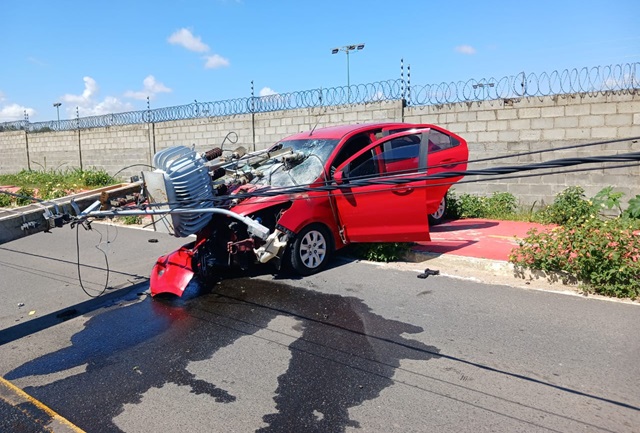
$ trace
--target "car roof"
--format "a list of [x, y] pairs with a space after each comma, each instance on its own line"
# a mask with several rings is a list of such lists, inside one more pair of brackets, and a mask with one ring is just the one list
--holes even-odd
[[343, 125], [320, 128], [313, 130], [310, 135], [310, 131], [305, 131], [286, 137], [282, 141], [297, 139], [308, 139], [309, 137], [329, 139], [340, 139], [349, 134], [359, 130], [363, 130], [393, 126], [414, 126], [417, 124], [396, 122], [386, 122], [382, 123], [349, 124]]

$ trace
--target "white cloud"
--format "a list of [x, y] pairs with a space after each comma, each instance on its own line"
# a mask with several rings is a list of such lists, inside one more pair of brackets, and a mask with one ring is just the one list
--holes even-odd
[[133, 110], [133, 106], [129, 103], [123, 102], [117, 98], [112, 96], [107, 96], [101, 102], [97, 98], [100, 89], [96, 81], [91, 77], [87, 76], [83, 78], [84, 84], [84, 89], [81, 95], [66, 94], [60, 98], [65, 104], [66, 111], [70, 116], [75, 117], [76, 113], [76, 106], [80, 116], [87, 116], [114, 113]]
[[462, 54], [468, 55], [472, 55], [476, 54], [476, 49], [473, 47], [469, 45], [461, 45], [455, 47], [455, 51]]
[[205, 64], [205, 69], [215, 69], [224, 67], [228, 67], [230, 64], [229, 60], [217, 54], [209, 56], [205, 56], [206, 61]]
[[4, 92], [0, 91], [0, 103], [6, 102], [6, 105], [0, 105], [0, 122], [6, 122], [24, 120], [25, 116], [25, 111], [30, 118], [36, 114], [36, 110], [32, 108], [27, 107], [14, 103], [9, 104]]
[[[203, 53], [210, 53], [210, 47], [202, 41], [200, 37], [195, 36], [188, 28], [183, 28], [173, 33], [168, 39], [168, 42], [174, 45], [179, 45], [191, 51]], [[216, 69], [230, 66], [230, 61], [218, 54], [213, 53], [213, 54], [204, 56], [205, 63], [204, 65], [205, 69]]]
[[190, 30], [185, 28], [183, 28], [173, 33], [168, 39], [168, 42], [174, 45], [179, 45], [191, 51], [200, 52], [209, 52], [209, 46], [202, 42], [201, 38], [194, 36]]
[[152, 101], [158, 93], [169, 93], [173, 90], [164, 85], [163, 83], [157, 81], [153, 75], [148, 75], [143, 81], [143, 90], [139, 91], [129, 91], [125, 92], [124, 96], [130, 98], [141, 100], [145, 100], [148, 96]]
[[60, 99], [66, 103], [80, 106], [84, 106], [90, 104], [94, 96], [99, 92], [99, 88], [95, 80], [88, 76], [83, 77], [84, 85], [84, 89], [81, 95], [66, 94]]
[[[34, 109], [25, 107], [14, 103], [0, 108], [0, 122], [6, 122], [24, 120], [25, 110], [29, 117], [35, 116], [36, 112]], [[0, 96], [0, 101], [3, 100]]]
[[117, 98], [111, 96], [107, 96], [103, 101], [98, 103], [91, 107], [80, 108], [80, 115], [82, 116], [99, 115], [124, 112], [131, 111], [135, 108], [129, 103], [126, 103], [121, 101]]
[[265, 87], [260, 90], [259, 95], [261, 97], [276, 95], [278, 95], [278, 92], [277, 92], [272, 89], [268, 87]]

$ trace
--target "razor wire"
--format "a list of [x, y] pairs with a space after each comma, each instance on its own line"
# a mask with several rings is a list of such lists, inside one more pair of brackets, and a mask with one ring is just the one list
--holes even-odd
[[438, 84], [414, 85], [409, 80], [401, 79], [381, 81], [372, 83], [280, 93], [207, 102], [196, 101], [183, 105], [125, 112], [32, 123], [28, 119], [17, 121], [0, 123], [0, 132], [21, 130], [32, 132], [70, 131], [70, 130], [183, 120], [203, 118], [232, 116], [256, 113], [347, 105], [354, 105], [402, 100], [408, 106], [420, 106], [549, 96], [576, 94], [593, 97], [610, 93], [634, 93], [640, 90], [640, 62], [614, 65], [568, 69], [546, 73], [521, 73], [500, 78], [485, 78], [454, 82], [443, 82]]
[[407, 100], [409, 105], [438, 105], [450, 103], [471, 102], [528, 97], [543, 97], [547, 96], [576, 94], [594, 97], [612, 92], [621, 93], [632, 93], [640, 89], [640, 63], [625, 64], [567, 69], [561, 71], [545, 72], [539, 74], [522, 72], [516, 75], [499, 78], [472, 79], [463, 81], [434, 84], [408, 86], [409, 96]]

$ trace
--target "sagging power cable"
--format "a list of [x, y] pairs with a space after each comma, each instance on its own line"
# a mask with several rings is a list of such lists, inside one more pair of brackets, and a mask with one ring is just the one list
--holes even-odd
[[94, 295], [88, 292], [83, 283], [81, 272], [80, 253], [79, 231], [80, 225], [87, 230], [92, 230], [90, 222], [86, 221], [85, 222], [76, 224], [76, 242], [77, 270], [78, 280], [81, 288], [86, 295], [92, 298], [97, 298], [104, 294], [108, 288], [110, 273], [110, 268], [107, 253], [98, 246], [102, 243], [103, 236], [100, 231], [96, 230], [100, 236], [100, 241], [96, 244], [95, 248], [103, 254], [105, 261], [106, 277], [104, 286], [100, 292], [96, 295]]
[[[240, 192], [236, 194], [216, 196], [211, 202], [218, 203], [234, 199], [240, 200], [253, 197], [272, 197], [284, 194], [292, 194], [314, 192], [329, 192], [337, 190], [347, 190], [356, 186], [387, 185], [396, 186], [412, 182], [435, 180], [442, 180], [467, 176], [481, 176], [494, 177], [499, 180], [505, 178], [505, 175], [523, 172], [568, 167], [587, 164], [617, 162], [640, 162], [640, 151], [622, 154], [597, 156], [593, 157], [566, 158], [531, 164], [507, 166], [476, 170], [454, 171], [432, 174], [425, 174], [417, 176], [398, 176], [379, 178], [371, 178], [357, 177], [345, 179], [342, 183], [336, 183], [335, 180], [318, 184], [309, 184], [298, 186], [260, 188], [250, 192]], [[178, 206], [187, 207], [191, 204], [202, 203], [202, 201], [184, 202], [179, 203], [169, 202], [148, 204], [149, 207], [160, 206]], [[546, 172], [546, 176], [555, 174]], [[432, 184], [428, 186], [436, 186]]]

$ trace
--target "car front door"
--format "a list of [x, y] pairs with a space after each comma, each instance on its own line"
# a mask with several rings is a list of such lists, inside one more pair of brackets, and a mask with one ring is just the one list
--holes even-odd
[[336, 205], [340, 228], [343, 236], [347, 242], [397, 242], [429, 240], [429, 234], [426, 207], [426, 180], [410, 180], [426, 172], [426, 156], [429, 130], [428, 128], [397, 133], [376, 141], [343, 163], [336, 171], [334, 178], [341, 188], [332, 193]]

